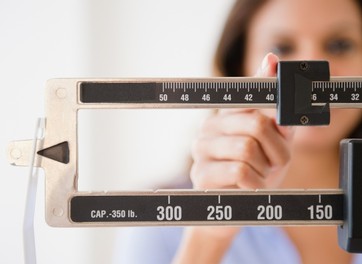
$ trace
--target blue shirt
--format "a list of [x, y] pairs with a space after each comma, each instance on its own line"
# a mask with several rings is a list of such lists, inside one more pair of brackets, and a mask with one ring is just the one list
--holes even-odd
[[[257, 227], [244, 227], [242, 231], [238, 234], [223, 259], [222, 264], [232, 264], [236, 263], [245, 264], [285, 264], [297, 264], [302, 263], [299, 254], [291, 241], [282, 228], [278, 227], [261, 226]], [[116, 245], [114, 263], [137, 264], [170, 264], [177, 250], [182, 237], [182, 227], [134, 227], [132, 228], [121, 228]], [[362, 264], [362, 254], [355, 254], [352, 264]]]

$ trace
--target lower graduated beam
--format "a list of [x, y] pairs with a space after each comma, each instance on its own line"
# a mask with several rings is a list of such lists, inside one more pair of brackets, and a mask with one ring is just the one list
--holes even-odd
[[149, 225], [339, 225], [343, 224], [343, 195], [341, 190], [329, 190], [307, 191], [290, 190], [260, 191], [221, 190], [209, 191], [164, 190], [152, 192], [131, 192], [118, 195], [107, 194], [103, 195], [80, 195], [70, 198], [70, 219], [76, 225], [107, 225], [126, 226]]

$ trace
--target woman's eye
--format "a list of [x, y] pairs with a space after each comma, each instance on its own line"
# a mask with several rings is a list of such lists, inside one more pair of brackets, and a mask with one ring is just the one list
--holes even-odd
[[353, 43], [351, 40], [343, 39], [338, 39], [330, 41], [329, 41], [326, 46], [326, 51], [331, 54], [338, 55], [344, 54], [344, 53], [348, 52], [353, 49], [354, 44]]
[[280, 57], [284, 57], [289, 55], [293, 52], [293, 48], [292, 45], [286, 44], [276, 44], [278, 45], [274, 45], [270, 50], [272, 52], [276, 55]]

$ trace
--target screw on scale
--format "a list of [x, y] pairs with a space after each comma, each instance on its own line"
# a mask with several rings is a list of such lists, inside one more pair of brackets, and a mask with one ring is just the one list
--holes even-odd
[[304, 116], [301, 117], [300, 122], [302, 125], [307, 125], [309, 122], [309, 118], [308, 117], [304, 115]]
[[160, 190], [153, 192], [79, 192], [77, 188], [78, 173], [77, 168], [78, 161], [77, 114], [79, 109], [190, 108], [244, 108], [277, 107], [277, 120], [280, 125], [329, 125], [331, 107], [362, 108], [362, 77], [330, 77], [328, 63], [321, 61], [289, 61], [278, 63], [278, 78], [253, 78], [235, 77], [231, 78], [179, 79], [168, 78], [160, 79], [55, 79], [48, 81], [46, 92], [46, 124], [44, 137], [31, 141], [16, 141], [11, 143], [8, 150], [8, 157], [11, 164], [19, 166], [30, 166], [28, 157], [35, 153], [32, 164], [45, 170], [46, 178], [46, 220], [49, 225], [57, 227], [105, 226], [184, 225], [338, 225], [339, 243], [346, 251], [362, 253], [362, 162], [362, 140], [346, 140], [341, 143], [340, 182], [341, 189], [331, 190], [261, 190], [253, 191], [231, 190], [209, 190], [205, 191], [185, 190]]
[[303, 61], [298, 65], [300, 65], [300, 69], [303, 71], [307, 71], [309, 67], [309, 66], [308, 62], [304, 61]]

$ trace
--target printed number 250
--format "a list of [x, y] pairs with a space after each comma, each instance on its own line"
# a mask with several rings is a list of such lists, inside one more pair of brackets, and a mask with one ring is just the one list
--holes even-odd
[[216, 206], [211, 205], [207, 207], [208, 214], [207, 219], [208, 220], [231, 220], [232, 218], [232, 207], [228, 205], [224, 206], [222, 205], [214, 205]]

